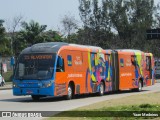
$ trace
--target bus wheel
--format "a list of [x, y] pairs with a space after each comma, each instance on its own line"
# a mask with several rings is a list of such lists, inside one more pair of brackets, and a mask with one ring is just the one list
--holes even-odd
[[137, 91], [140, 92], [142, 91], [142, 82], [140, 80], [138, 83], [138, 87]]
[[99, 93], [97, 93], [101, 96], [105, 95], [104, 94], [104, 83], [102, 81], [100, 84]]
[[73, 89], [71, 84], [69, 84], [68, 89], [68, 93], [66, 97], [67, 101], [68, 100], [72, 99], [73, 95]]
[[34, 100], [36, 101], [40, 99], [40, 96], [36, 95], [31, 95], [33, 101]]

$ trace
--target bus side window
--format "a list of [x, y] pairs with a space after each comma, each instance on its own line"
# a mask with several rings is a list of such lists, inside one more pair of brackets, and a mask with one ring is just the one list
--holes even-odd
[[122, 58], [120, 58], [120, 66], [123, 67], [124, 67], [124, 59]]
[[148, 55], [146, 58], [146, 70], [150, 70], [151, 64], [151, 59]]
[[96, 65], [96, 60], [95, 62], [96, 57], [96, 54], [95, 53], [91, 53], [91, 65], [92, 67]]
[[56, 68], [56, 72], [64, 72], [64, 59], [62, 57], [58, 56], [58, 59]]
[[68, 54], [67, 59], [68, 66], [72, 66], [72, 57], [73, 56], [69, 55]]
[[131, 61], [132, 65], [136, 66], [136, 61], [135, 56], [131, 56]]

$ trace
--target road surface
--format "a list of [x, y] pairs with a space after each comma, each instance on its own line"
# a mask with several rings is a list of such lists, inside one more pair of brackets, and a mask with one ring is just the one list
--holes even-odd
[[37, 101], [33, 101], [30, 96], [13, 96], [12, 94], [12, 90], [0, 90], [0, 111], [64, 111], [69, 110], [80, 107], [99, 102], [107, 100], [119, 98], [128, 96], [133, 95], [139, 94], [143, 94], [160, 91], [160, 83], [156, 83], [155, 85], [147, 87], [144, 87], [142, 92], [139, 92], [123, 91], [124, 92], [105, 94], [104, 96], [88, 95], [83, 95], [79, 96], [74, 99], [70, 100], [66, 100], [62, 98], [58, 97], [54, 98], [52, 97], [40, 99], [37, 103]]

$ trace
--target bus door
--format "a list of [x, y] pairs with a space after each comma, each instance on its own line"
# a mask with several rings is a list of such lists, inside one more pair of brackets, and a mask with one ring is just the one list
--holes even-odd
[[116, 51], [112, 51], [111, 55], [111, 59], [112, 71], [113, 76], [112, 74], [113, 77], [112, 78], [112, 90], [114, 91], [119, 90], [119, 69], [118, 56], [118, 52]]
[[111, 54], [105, 54], [105, 68], [106, 66], [105, 75], [106, 89], [107, 93], [108, 91], [112, 91], [112, 82], [113, 78], [112, 74], [113, 76], [112, 71], [112, 65]]
[[148, 79], [152, 79], [152, 75], [151, 62], [151, 56], [146, 56], [146, 68]]
[[136, 59], [136, 56], [135, 55], [131, 55], [131, 64], [132, 62], [131, 70], [133, 74], [132, 75], [132, 85], [134, 89], [138, 84], [138, 82], [140, 74], [140, 70], [138, 69], [140, 69], [138, 65], [138, 63]]
[[91, 59], [90, 64], [90, 68], [89, 68], [91, 72], [90, 71], [91, 75], [91, 82], [92, 80], [91, 84], [91, 88], [93, 93], [97, 91], [97, 66], [98, 68], [97, 63], [97, 54], [95, 53], [91, 53], [90, 56], [90, 61]]

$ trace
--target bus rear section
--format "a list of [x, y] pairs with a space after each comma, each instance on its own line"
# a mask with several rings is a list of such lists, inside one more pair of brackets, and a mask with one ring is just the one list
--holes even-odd
[[129, 89], [133, 89], [137, 91], [141, 91], [143, 86], [149, 86], [154, 84], [154, 65], [153, 63], [154, 59], [152, 54], [148, 54], [138, 50], [120, 50], [118, 51], [119, 65], [119, 85], [119, 89], [122, 90]]
[[144, 85], [147, 86], [154, 85], [155, 83], [155, 71], [156, 73], [155, 67], [156, 69], [154, 62], [154, 57], [152, 53], [145, 53], [145, 59], [146, 57], [145, 62], [145, 66], [144, 70], [145, 68], [144, 77], [145, 75], [144, 79], [145, 77]]

